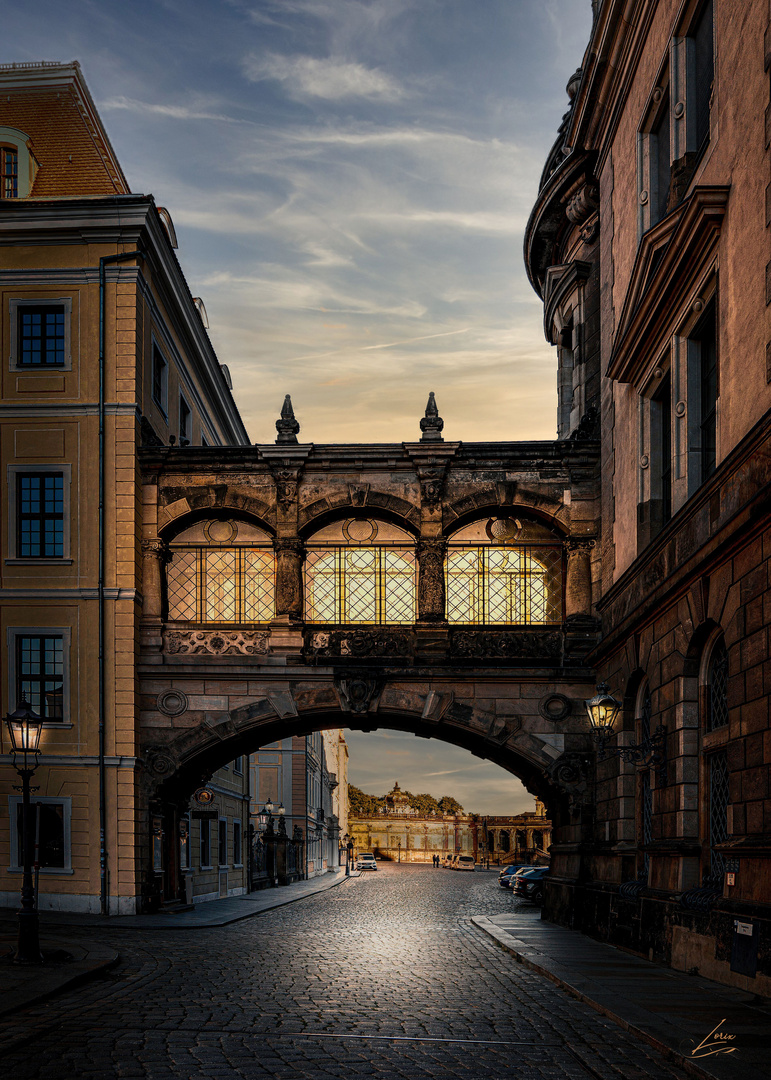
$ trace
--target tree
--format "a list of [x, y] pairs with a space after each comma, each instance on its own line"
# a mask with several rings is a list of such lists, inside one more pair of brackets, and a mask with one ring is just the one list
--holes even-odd
[[349, 811], [352, 816], [369, 816], [377, 814], [379, 809], [384, 805], [384, 799], [367, 794], [357, 787], [349, 783], [348, 788]]
[[444, 813], [450, 814], [463, 813], [463, 807], [457, 800], [450, 796], [444, 795], [439, 799], [438, 805], [440, 810]]
[[410, 804], [421, 816], [426, 816], [432, 813], [441, 813], [440, 807], [438, 801], [431, 795], [427, 793], [423, 793], [410, 796]]

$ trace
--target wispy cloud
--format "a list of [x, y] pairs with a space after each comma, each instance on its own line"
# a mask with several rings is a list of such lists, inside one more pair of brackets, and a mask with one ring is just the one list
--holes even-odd
[[306, 97], [335, 101], [358, 98], [392, 104], [403, 98], [405, 91], [396, 81], [383, 71], [337, 57], [319, 58], [301, 55], [251, 54], [243, 60], [243, 72], [251, 82], [270, 80], [281, 82], [290, 97]]
[[206, 111], [185, 106], [149, 102], [123, 96], [108, 99], [100, 104], [100, 109], [106, 112], [113, 111], [126, 111], [143, 114], [150, 114], [167, 118], [185, 120], [203, 120], [230, 123], [242, 123], [245, 122], [225, 114]]

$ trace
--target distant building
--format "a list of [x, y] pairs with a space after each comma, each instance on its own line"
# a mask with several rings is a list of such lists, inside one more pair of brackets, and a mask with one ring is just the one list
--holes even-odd
[[484, 861], [489, 853], [491, 863], [510, 862], [515, 855], [522, 862], [546, 861], [551, 837], [551, 822], [547, 820], [544, 804], [536, 798], [536, 812], [510, 816], [487, 816], [461, 812], [453, 814], [431, 812], [424, 816], [410, 804], [409, 798], [396, 782], [386, 797], [384, 807], [373, 815], [351, 815], [349, 822], [356, 852], [370, 851], [383, 860], [402, 862], [431, 862], [434, 857], [458, 854], [473, 855], [476, 861]]
[[306, 736], [293, 736], [265, 746], [251, 757], [251, 835], [257, 845], [257, 862], [252, 877], [253, 888], [261, 887], [264, 870], [260, 862], [260, 813], [269, 802], [274, 805], [274, 817], [283, 816], [287, 835], [295, 844], [299, 864], [295, 868], [298, 877], [312, 878], [340, 866], [341, 838], [347, 830], [348, 815], [347, 798], [347, 772], [348, 750], [342, 730], [333, 729]]

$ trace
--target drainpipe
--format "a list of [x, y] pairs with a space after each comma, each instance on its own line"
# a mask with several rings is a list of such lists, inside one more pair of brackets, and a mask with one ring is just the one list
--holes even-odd
[[108, 897], [106, 829], [105, 738], [105, 627], [104, 604], [105, 562], [105, 330], [105, 265], [131, 259], [142, 259], [143, 255], [137, 250], [99, 258], [99, 375], [98, 508], [98, 746], [100, 846], [100, 910], [102, 915], [108, 915]]

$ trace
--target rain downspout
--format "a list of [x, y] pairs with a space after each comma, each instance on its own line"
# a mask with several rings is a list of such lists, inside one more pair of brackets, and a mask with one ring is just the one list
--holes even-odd
[[100, 910], [102, 915], [109, 915], [108, 900], [106, 826], [105, 743], [105, 625], [104, 602], [105, 572], [105, 271], [105, 265], [131, 259], [143, 259], [142, 254], [137, 250], [100, 258], [99, 264], [99, 380], [98, 493], [98, 756], [99, 790], [100, 858]]

